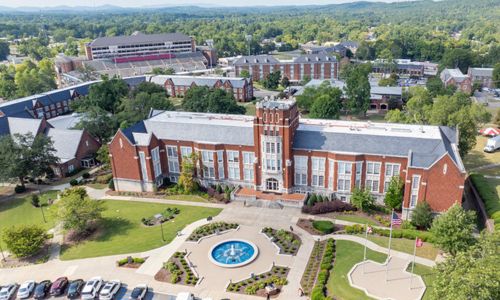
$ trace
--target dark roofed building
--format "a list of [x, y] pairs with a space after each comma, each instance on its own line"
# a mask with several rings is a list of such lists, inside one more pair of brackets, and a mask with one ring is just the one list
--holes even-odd
[[455, 203], [461, 203], [466, 173], [457, 149], [458, 141], [457, 130], [448, 127], [309, 119], [300, 119], [295, 100], [258, 101], [255, 117], [236, 115], [161, 111], [153, 111], [149, 118], [129, 128], [118, 131], [110, 144], [110, 150], [115, 188], [119, 191], [153, 191], [167, 178], [174, 183], [178, 180], [183, 158], [194, 152], [199, 153], [200, 161], [195, 174], [202, 185], [207, 186], [218, 184], [239, 186], [234, 194], [235, 200], [244, 200], [251, 196], [258, 198], [263, 193], [276, 195], [280, 205], [301, 206], [304, 201], [290, 200], [304, 197], [288, 197], [293, 194], [315, 193], [348, 202], [355, 188], [367, 188], [381, 204], [389, 183], [394, 176], [400, 177], [404, 183], [403, 217], [408, 218], [418, 202], [426, 200], [435, 212], [443, 212]]

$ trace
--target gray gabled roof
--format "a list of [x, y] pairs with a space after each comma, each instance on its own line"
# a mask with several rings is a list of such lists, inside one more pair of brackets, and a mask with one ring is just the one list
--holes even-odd
[[23, 135], [31, 132], [34, 137], [38, 132], [40, 128], [42, 121], [41, 119], [37, 119], [19, 118], [7, 117], [8, 122], [9, 132], [12, 135], [19, 134]]
[[328, 55], [327, 53], [321, 52], [323, 53], [314, 54], [302, 55], [294, 59], [293, 63], [302, 63], [321, 62], [333, 62], [337, 60], [335, 56]]
[[243, 88], [247, 81], [245, 78], [231, 77], [213, 77], [191, 76], [169, 75], [159, 75], [155, 76], [151, 76], [150, 81], [163, 86], [167, 80], [171, 80], [176, 86], [191, 86], [193, 83], [197, 86], [205, 86], [212, 87], [219, 81], [221, 81], [223, 85], [227, 81], [229, 81], [233, 88]]
[[155, 43], [170, 42], [177, 42], [191, 40], [190, 36], [180, 33], [174, 33], [152, 34], [146, 34], [139, 33], [128, 36], [124, 36], [104, 37], [98, 38], [91, 42], [89, 46], [96, 47], [117, 46], [133, 44]]
[[271, 55], [253, 55], [251, 56], [243, 56], [234, 61], [234, 65], [259, 64], [276, 64], [280, 62], [276, 58]]
[[61, 163], [68, 161], [75, 158], [80, 143], [83, 135], [83, 130], [71, 130], [50, 128], [47, 131], [47, 136], [50, 137], [53, 142], [53, 145], [56, 150], [55, 156], [59, 158]]
[[471, 76], [488, 77], [492, 77], [493, 72], [493, 68], [469, 68], [468, 72]]

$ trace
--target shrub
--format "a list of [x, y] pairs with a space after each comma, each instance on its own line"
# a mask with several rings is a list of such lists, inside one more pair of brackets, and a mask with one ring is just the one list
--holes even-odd
[[6, 245], [8, 250], [13, 254], [18, 257], [25, 257], [30, 256], [38, 252], [44, 244], [48, 237], [45, 231], [41, 226], [35, 225], [22, 225], [20, 226], [14, 226], [7, 228], [4, 232], [3, 240]]
[[477, 174], [472, 174], [470, 177], [473, 183], [481, 197], [484, 202], [486, 211], [489, 217], [493, 219], [495, 224], [495, 228], [500, 231], [500, 200], [494, 185], [489, 184], [487, 180], [483, 175]]
[[414, 230], [417, 228], [409, 221], [405, 220], [402, 222], [401, 229], [409, 229]]
[[339, 200], [332, 200], [334, 201], [322, 202], [318, 202], [316, 203], [312, 206], [303, 206], [302, 208], [302, 212], [315, 215], [316, 214], [320, 214], [332, 212], [337, 212], [352, 211], [356, 209], [350, 204]]
[[411, 222], [415, 227], [422, 229], [429, 229], [433, 221], [433, 217], [431, 208], [429, 204], [425, 201], [421, 202], [417, 203], [417, 205], [413, 211], [412, 213]]
[[313, 227], [317, 230], [325, 234], [328, 234], [334, 232], [334, 228], [335, 228], [334, 224], [330, 221], [313, 221]]
[[348, 225], [344, 227], [344, 231], [345, 230], [347, 234], [355, 234], [364, 233], [364, 226], [359, 224], [356, 224], [352, 225]]
[[312, 206], [315, 205], [316, 201], [317, 203], [317, 198], [315, 194], [311, 194], [308, 199], [307, 204], [308, 206]]
[[110, 173], [111, 174], [106, 174], [98, 176], [97, 175], [96, 182], [101, 184], [105, 184], [109, 183], [109, 182], [113, 177], [114, 176]]
[[31, 204], [35, 207], [40, 207], [40, 200], [38, 195], [34, 194], [31, 197]]
[[115, 190], [114, 181], [115, 180], [110, 180], [108, 184], [108, 188], [113, 191]]
[[16, 191], [14, 192], [18, 194], [20, 193], [24, 193], [26, 191], [26, 187], [22, 185], [16, 185], [14, 191]]
[[78, 184], [78, 180], [76, 179], [71, 179], [69, 183], [71, 186], [77, 186]]
[[90, 178], [90, 174], [86, 172], [82, 174], [82, 178], [85, 179], [86, 179]]

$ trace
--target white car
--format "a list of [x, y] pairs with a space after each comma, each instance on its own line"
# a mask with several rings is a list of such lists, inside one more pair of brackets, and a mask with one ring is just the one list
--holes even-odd
[[130, 298], [128, 299], [135, 300], [141, 300], [145, 299], [145, 297], [148, 291], [148, 286], [145, 284], [140, 284], [135, 287], [131, 293]]
[[81, 293], [81, 299], [95, 299], [98, 295], [100, 289], [103, 283], [103, 279], [100, 277], [94, 277], [87, 281]]
[[99, 294], [99, 299], [102, 300], [112, 300], [121, 287], [121, 282], [118, 280], [112, 280], [108, 282], [107, 282], [101, 290]]
[[25, 299], [30, 297], [36, 285], [36, 283], [34, 280], [31, 280], [27, 281], [22, 284], [21, 285], [17, 293], [17, 298], [21, 299]]
[[0, 300], [7, 300], [12, 299], [17, 289], [17, 284], [8, 284], [10, 285], [3, 286], [1, 290], [0, 291]]

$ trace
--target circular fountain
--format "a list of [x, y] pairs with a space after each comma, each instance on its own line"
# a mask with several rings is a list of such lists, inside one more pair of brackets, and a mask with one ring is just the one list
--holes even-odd
[[258, 249], [256, 245], [251, 242], [245, 240], [237, 239], [232, 239], [220, 242], [214, 245], [209, 252], [209, 258], [212, 263], [221, 267], [231, 268], [240, 267], [245, 265], [253, 261], [257, 257], [258, 253]]

